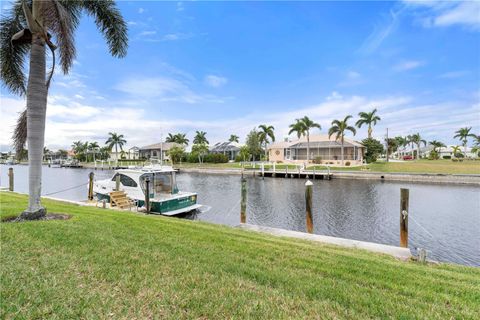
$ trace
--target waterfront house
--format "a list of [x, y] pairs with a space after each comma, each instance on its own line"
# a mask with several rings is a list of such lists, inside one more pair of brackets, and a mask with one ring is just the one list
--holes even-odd
[[223, 154], [227, 156], [230, 161], [236, 160], [235, 159], [239, 153], [242, 146], [242, 145], [236, 142], [232, 142], [228, 141], [230, 142], [220, 142], [211, 147], [209, 151], [212, 153]]
[[[307, 141], [306, 136], [296, 140], [279, 142], [268, 145], [269, 161], [289, 163], [302, 163], [307, 161]], [[313, 162], [315, 160], [336, 165], [341, 164], [341, 142], [335, 140], [333, 135], [331, 139], [326, 135], [312, 135], [310, 138], [310, 161]], [[352, 165], [362, 164], [365, 149], [362, 144], [349, 138], [344, 138], [344, 160]]]
[[140, 147], [138, 151], [140, 156], [140, 158], [146, 159], [150, 159], [152, 158], [168, 160], [169, 159], [168, 154], [169, 150], [174, 147], [182, 147], [180, 144], [173, 142], [172, 143], [168, 142], [164, 142], [162, 143], [158, 143], [141, 147]]

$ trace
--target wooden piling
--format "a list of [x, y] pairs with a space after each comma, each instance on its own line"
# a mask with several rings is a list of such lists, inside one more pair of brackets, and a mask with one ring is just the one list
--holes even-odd
[[262, 162], [261, 166], [261, 170], [262, 180], [264, 180], [264, 163]]
[[241, 180], [241, 203], [240, 222], [242, 223], [246, 223], [246, 215], [247, 195], [247, 187], [246, 180], [247, 179], [243, 178]]
[[116, 185], [115, 189], [116, 191], [120, 191], [120, 174], [118, 174], [117, 173], [116, 178], [115, 182], [116, 180]]
[[276, 164], [277, 163], [273, 162], [273, 170], [272, 177], [276, 177]]
[[91, 172], [89, 174], [89, 182], [88, 195], [88, 199], [89, 201], [93, 200], [93, 186], [94, 174], [95, 173]]
[[316, 174], [315, 169], [315, 165], [313, 168], [313, 179], [314, 181], [316, 177], [315, 176]]
[[13, 168], [10, 167], [8, 170], [9, 184], [9, 191], [14, 191], [14, 175]]
[[312, 188], [313, 184], [309, 179], [305, 184], [306, 189], [305, 190], [306, 211], [306, 228], [308, 233], [313, 233], [313, 228], [312, 207]]
[[401, 188], [400, 191], [401, 191], [400, 208], [400, 247], [408, 247], [408, 221], [409, 199], [409, 189]]
[[148, 176], [145, 179], [145, 203], [146, 213], [148, 214], [150, 211], [150, 180]]

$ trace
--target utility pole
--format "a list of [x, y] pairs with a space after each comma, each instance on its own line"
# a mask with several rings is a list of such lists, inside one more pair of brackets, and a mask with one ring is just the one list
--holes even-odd
[[386, 128], [386, 162], [389, 162], [389, 141], [388, 132], [388, 128]]

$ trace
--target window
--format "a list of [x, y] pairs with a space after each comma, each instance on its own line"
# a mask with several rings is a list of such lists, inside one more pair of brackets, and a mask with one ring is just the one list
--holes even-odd
[[[131, 178], [125, 175], [121, 174], [120, 175], [120, 181], [123, 186], [130, 187], [137, 187], [137, 183]], [[112, 179], [112, 181], [115, 181], [116, 179], [116, 177], [120, 174], [116, 174]]]
[[157, 151], [153, 151], [152, 154], [153, 157], [157, 157]]

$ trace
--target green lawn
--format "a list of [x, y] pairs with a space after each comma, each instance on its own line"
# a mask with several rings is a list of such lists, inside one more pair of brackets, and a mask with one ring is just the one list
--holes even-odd
[[[394, 162], [376, 162], [367, 165], [368, 171], [373, 172], [392, 172], [415, 173], [449, 174], [480, 174], [480, 161], [472, 161], [454, 162], [450, 160], [414, 160], [416, 161]], [[344, 167], [346, 168], [331, 167], [331, 170], [354, 171], [362, 171], [363, 167]], [[321, 166], [315, 166], [317, 170], [319, 169], [323, 170], [327, 167]], [[308, 168], [313, 169], [313, 166]]]
[[[74, 217], [66, 221], [48, 221], [1, 224], [1, 298], [1, 319], [91, 319], [95, 318], [128, 319], [162, 318], [183, 319], [201, 318], [206, 319], [244, 318], [267, 319], [315, 318], [330, 319], [399, 318], [480, 319], [480, 268], [445, 265], [423, 265], [412, 262], [401, 262], [389, 257], [361, 251], [269, 236], [222, 226], [184, 220], [77, 206], [51, 201], [44, 201], [50, 212], [69, 213]], [[1, 216], [5, 217], [17, 214], [26, 206], [26, 196], [1, 192], [0, 196]]]

